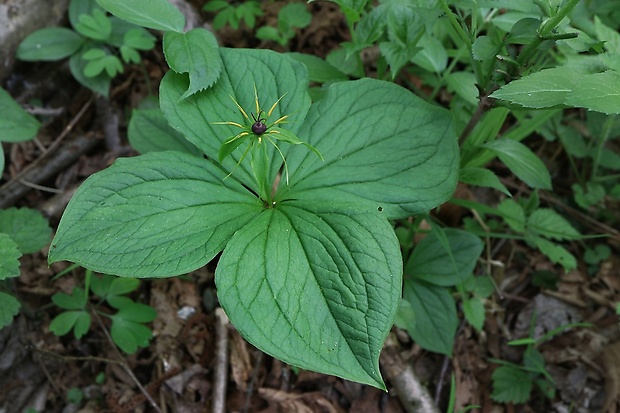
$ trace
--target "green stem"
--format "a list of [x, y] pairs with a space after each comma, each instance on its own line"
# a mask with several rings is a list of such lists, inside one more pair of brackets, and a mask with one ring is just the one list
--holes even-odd
[[602, 154], [603, 149], [608, 138], [609, 138], [611, 129], [613, 124], [615, 120], [615, 116], [608, 116], [603, 126], [600, 140], [599, 140], [597, 149], [596, 154], [593, 160], [591, 179], [596, 179], [597, 172]]
[[531, 43], [528, 44], [521, 52], [517, 58], [517, 61], [522, 67], [542, 43], [550, 34], [579, 2], [581, 0], [568, 0], [566, 4], [561, 8], [560, 8], [556, 14], [545, 21], [540, 27], [536, 36]]
[[84, 301], [82, 304], [85, 309], [88, 302], [88, 301], [90, 285], [91, 283], [92, 271], [87, 269], [85, 273], [85, 282], [84, 293], [85, 291], [84, 297]]
[[458, 22], [454, 14], [447, 4], [445, 0], [439, 0], [440, 6], [445, 12], [448, 19], [454, 28], [457, 32], [462, 41], [467, 45], [468, 50], [471, 50], [472, 46], [472, 43], [470, 38], [463, 28]]

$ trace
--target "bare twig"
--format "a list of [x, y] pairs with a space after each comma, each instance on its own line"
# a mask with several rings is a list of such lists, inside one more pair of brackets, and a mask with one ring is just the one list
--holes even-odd
[[215, 311], [217, 320], [216, 325], [216, 362], [214, 379], [215, 383], [214, 390], [212, 410], [213, 413], [225, 413], [226, 409], [226, 394], [228, 378], [228, 330], [229, 320], [222, 308], [218, 307]]
[[263, 357], [264, 353], [262, 351], [258, 351], [258, 353], [250, 382], [246, 391], [246, 398], [243, 410], [241, 412], [246, 413], [249, 411], [249, 407], [254, 387], [258, 377], [258, 373]]
[[118, 363], [126, 372], [131, 378], [142, 393], [157, 413], [162, 413], [161, 409], [153, 398], [150, 394], [144, 387], [137, 378], [131, 369], [124, 360], [123, 354], [121, 354], [105, 326], [96, 311], [91, 311], [107, 338], [111, 344], [118, 357]]
[[34, 347], [33, 346], [33, 351], [41, 354], [46, 356], [56, 358], [65, 361], [75, 361], [98, 362], [109, 363], [118, 365], [123, 366], [124, 362], [117, 360], [102, 357], [92, 356], [71, 356], [63, 355], [52, 352]]

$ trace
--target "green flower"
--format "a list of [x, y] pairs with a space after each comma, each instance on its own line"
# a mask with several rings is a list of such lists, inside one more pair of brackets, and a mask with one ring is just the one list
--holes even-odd
[[[220, 147], [218, 157], [220, 163], [236, 149], [244, 143], [249, 141], [249, 143], [235, 167], [239, 166], [246, 156], [248, 152], [252, 152], [252, 167], [254, 174], [260, 182], [259, 177], [264, 176], [265, 171], [258, 171], [257, 169], [264, 169], [266, 164], [258, 161], [257, 157], [266, 158], [266, 151], [262, 150], [265, 142], [272, 144], [276, 149], [283, 160], [286, 180], [288, 185], [288, 170], [285, 157], [275, 141], [279, 141], [297, 145], [301, 144], [306, 146], [319, 156], [323, 160], [322, 155], [312, 146], [304, 142], [291, 132], [277, 125], [285, 124], [289, 115], [285, 115], [270, 123], [267, 122], [278, 104], [286, 94], [282, 95], [270, 108], [268, 111], [261, 109], [258, 98], [256, 87], [254, 85], [254, 90], [256, 110], [256, 116], [251, 112], [249, 117], [245, 111], [232, 96], [230, 96], [233, 101], [246, 121], [245, 125], [236, 122], [226, 121], [214, 122], [214, 124], [225, 125], [231, 125], [242, 129], [241, 132], [225, 140]], [[234, 168], [227, 176], [230, 176], [234, 172]], [[264, 118], [261, 116], [265, 114]]]

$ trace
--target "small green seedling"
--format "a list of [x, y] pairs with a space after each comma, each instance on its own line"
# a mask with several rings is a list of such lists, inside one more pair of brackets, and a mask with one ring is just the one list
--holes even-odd
[[67, 392], [66, 397], [69, 402], [76, 405], [80, 405], [84, 399], [84, 395], [83, 391], [79, 388], [75, 387], [71, 387]]
[[290, 3], [281, 8], [278, 15], [278, 22], [277, 27], [268, 26], [264, 26], [258, 29], [256, 33], [256, 37], [262, 40], [269, 40], [274, 41], [282, 46], [286, 46], [289, 41], [296, 36], [295, 29], [307, 27], [310, 23], [312, 18], [305, 5], [301, 3]]
[[22, 305], [13, 295], [10, 280], [20, 275], [20, 264], [19, 260], [22, 254], [36, 253], [48, 244], [51, 236], [51, 229], [46, 220], [39, 211], [27, 208], [11, 208], [4, 210], [0, 210], [0, 328], [10, 324]]
[[[536, 347], [568, 329], [576, 327], [592, 327], [591, 323], [572, 323], [554, 329], [538, 339], [530, 337], [511, 341], [507, 344], [515, 346], [520, 345], [527, 345], [523, 358], [523, 364], [519, 365], [496, 359], [490, 361], [501, 364], [492, 375], [493, 391], [491, 396], [494, 401], [505, 403], [523, 403], [528, 400], [534, 385], [549, 399], [553, 399], [555, 395], [555, 382], [545, 367], [544, 356]], [[535, 316], [532, 321], [532, 328], [535, 321]]]
[[[76, 339], [81, 339], [90, 329], [91, 319], [91, 311], [96, 311], [98, 315], [110, 318], [112, 322], [110, 330], [110, 334], [115, 344], [129, 355], [135, 353], [139, 347], [147, 347], [153, 332], [143, 324], [152, 321], [157, 315], [153, 308], [147, 305], [136, 303], [124, 295], [133, 291], [139, 286], [139, 279], [119, 278], [107, 275], [100, 277], [94, 277], [91, 271], [86, 271], [86, 288], [74, 287], [71, 294], [57, 293], [52, 296], [52, 301], [59, 307], [65, 310], [53, 319], [50, 325], [50, 331], [59, 336], [67, 334], [72, 330]], [[100, 298], [99, 303], [92, 307], [88, 304], [88, 290]], [[105, 313], [100, 309], [102, 302], [106, 302], [110, 306], [118, 311], [114, 314]]]
[[124, 70], [123, 63], [140, 63], [141, 59], [138, 51], [151, 50], [156, 38], [143, 28], [108, 15], [94, 1], [72, 0], [69, 7], [69, 18], [74, 30], [60, 27], [54, 27], [37, 30], [24, 39], [17, 50], [17, 58], [26, 61], [55, 61], [69, 57], [71, 72], [75, 79], [86, 87], [104, 96], [108, 95], [111, 79]]
[[[22, 142], [32, 139], [36, 136], [41, 125], [37, 119], [28, 113], [13, 99], [9, 93], [0, 87], [0, 141], [10, 143]], [[0, 174], [4, 169], [4, 152], [0, 144]]]
[[217, 13], [212, 24], [213, 29], [217, 30], [227, 25], [236, 30], [239, 28], [241, 22], [243, 21], [248, 28], [253, 29], [256, 23], [256, 17], [262, 16], [263, 12], [259, 1], [252, 0], [244, 1], [237, 5], [231, 4], [225, 0], [211, 0], [203, 6], [203, 10], [210, 12]]

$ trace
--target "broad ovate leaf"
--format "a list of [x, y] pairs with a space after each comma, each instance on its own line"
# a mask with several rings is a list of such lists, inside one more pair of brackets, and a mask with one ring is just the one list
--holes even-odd
[[551, 178], [548, 170], [540, 158], [525, 145], [515, 140], [509, 139], [500, 139], [484, 144], [483, 147], [490, 150], [518, 177], [531, 187], [542, 189], [552, 189]]
[[26, 61], [56, 61], [67, 57], [75, 53], [82, 45], [86, 41], [83, 37], [70, 29], [58, 27], [39, 29], [24, 39], [17, 49], [16, 55], [18, 59]]
[[361, 212], [327, 204], [310, 207], [293, 201], [265, 211], [233, 236], [221, 257], [216, 273], [218, 296], [232, 323], [245, 338], [262, 350], [292, 365], [341, 377], [385, 389], [379, 371], [378, 358], [384, 341], [392, 325], [401, 295], [402, 262], [397, 239], [389, 222], [378, 212]]
[[457, 315], [455, 302], [447, 288], [431, 285], [415, 279], [406, 279], [403, 292], [403, 298], [409, 302], [414, 310], [416, 322], [408, 331], [413, 340], [424, 349], [451, 356], [454, 340], [459, 320]]
[[218, 51], [219, 48], [214, 35], [205, 29], [197, 28], [185, 33], [166, 32], [164, 36], [164, 52], [168, 63], [173, 70], [178, 73], [188, 73], [189, 77], [189, 87], [181, 97], [183, 99], [201, 90], [203, 90], [213, 85], [220, 75], [222, 68], [222, 61]]
[[441, 286], [453, 286], [463, 281], [471, 275], [484, 246], [480, 238], [468, 232], [456, 229], [445, 229], [443, 233], [445, 243], [440, 238], [439, 232], [433, 231], [420, 241], [411, 255], [405, 267], [405, 273], [417, 280], [423, 280], [430, 284]]
[[286, 157], [290, 174], [290, 186], [280, 186], [279, 199], [319, 199], [346, 202], [381, 211], [390, 219], [402, 218], [432, 209], [450, 198], [455, 188], [458, 177], [459, 153], [450, 112], [427, 103], [402, 87], [384, 81], [363, 79], [358, 81], [337, 83], [330, 86], [325, 96], [312, 106], [296, 136], [316, 148], [323, 156], [324, 162], [304, 146], [289, 147]]
[[203, 266], [222, 250], [228, 239], [262, 209], [256, 198], [233, 179], [224, 180], [226, 173], [209, 161], [180, 152], [165, 151], [151, 153], [137, 157], [117, 160], [111, 167], [88, 178], [75, 194], [64, 213], [49, 253], [49, 263], [64, 260], [72, 261], [96, 272], [137, 277], [160, 277], [183, 274]]
[[127, 130], [128, 139], [132, 147], [142, 153], [170, 150], [185, 152], [198, 156], [202, 153], [181, 135], [170, 127], [159, 108], [152, 108], [150, 109], [134, 109]]

